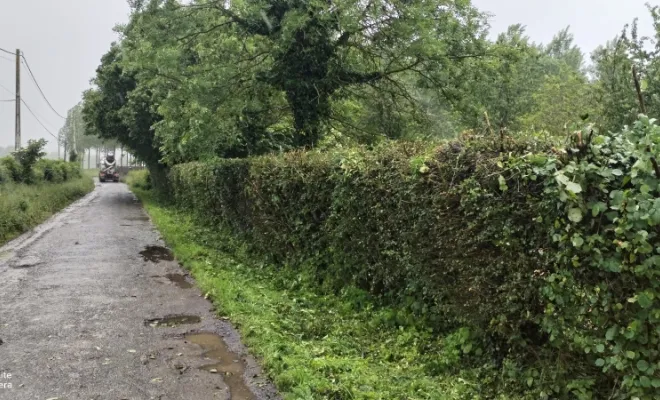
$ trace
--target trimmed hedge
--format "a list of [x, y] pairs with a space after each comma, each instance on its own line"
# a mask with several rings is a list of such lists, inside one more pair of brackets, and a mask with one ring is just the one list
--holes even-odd
[[[333, 291], [351, 284], [367, 290], [388, 302], [401, 305], [407, 310], [394, 318], [398, 324], [423, 324], [439, 331], [448, 331], [465, 326], [469, 327], [474, 341], [473, 355], [486, 354], [486, 360], [501, 365], [512, 350], [542, 344], [547, 338], [540, 332], [537, 317], [544, 312], [539, 290], [542, 280], [538, 271], [548, 268], [548, 254], [529, 250], [546, 240], [545, 229], [530, 222], [536, 217], [535, 204], [542, 191], [533, 184], [521, 191], [501, 192], [498, 176], [499, 153], [490, 141], [467, 139], [433, 148], [421, 144], [394, 144], [374, 151], [356, 149], [335, 153], [298, 152], [248, 159], [236, 159], [178, 165], [170, 173], [175, 202], [202, 215], [207, 221], [230, 228], [249, 243], [253, 252], [268, 257], [272, 262], [296, 266], [318, 277], [319, 284]], [[532, 150], [549, 150], [549, 145], [529, 141], [509, 145], [519, 154]], [[484, 358], [475, 356], [475, 362], [483, 362]]]
[[[607, 200], [622, 188], [639, 185], [644, 199], [660, 185], [660, 177], [640, 179], [640, 160], [646, 160], [645, 175], [651, 171], [647, 144], [635, 149], [630, 143], [655, 143], [646, 138], [660, 139], [660, 128], [651, 128], [647, 126], [632, 133], [598, 136], [585, 132], [568, 151], [557, 150], [549, 143], [526, 138], [506, 144], [506, 153], [500, 155], [499, 146], [485, 139], [467, 137], [438, 147], [398, 142], [375, 150], [353, 149], [330, 153], [294, 152], [283, 155], [176, 165], [169, 174], [176, 204], [200, 214], [205, 220], [244, 239], [253, 253], [317, 278], [322, 289], [336, 291], [352, 284], [405, 311], [393, 317], [395, 324], [432, 328], [439, 335], [463, 327], [462, 362], [483, 366], [486, 379], [497, 379], [512, 391], [531, 392], [532, 398], [658, 398], [654, 391], [660, 386], [658, 344], [660, 309], [652, 308], [660, 292], [647, 276], [652, 260], [637, 268], [658, 236], [656, 225], [644, 226], [644, 236], [625, 223], [633, 210]], [[628, 231], [635, 246], [621, 247]], [[611, 261], [632, 266], [615, 269]], [[608, 222], [598, 215], [609, 208]], [[605, 254], [609, 264], [601, 265]], [[585, 145], [583, 137], [594, 141]], [[593, 212], [594, 219], [583, 216]]]

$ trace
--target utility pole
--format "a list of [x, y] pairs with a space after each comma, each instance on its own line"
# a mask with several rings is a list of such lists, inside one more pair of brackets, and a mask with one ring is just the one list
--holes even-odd
[[74, 152], [78, 153], [78, 151], [76, 143], [76, 126], [77, 124], [75, 110], [71, 113], [72, 119], [71, 117], [73, 129], [73, 135], [72, 142], [73, 140], [72, 148]]
[[15, 150], [18, 151], [21, 147], [21, 112], [20, 81], [20, 57], [21, 53], [20, 49], [16, 49], [16, 95], [15, 104], [16, 108], [15, 131]]

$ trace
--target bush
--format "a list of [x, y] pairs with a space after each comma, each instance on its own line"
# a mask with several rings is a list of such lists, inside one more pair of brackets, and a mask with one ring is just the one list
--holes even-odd
[[41, 151], [46, 142], [41, 140], [39, 141], [29, 141], [27, 148], [21, 149], [12, 156], [5, 157], [0, 159], [0, 184], [11, 182], [34, 184], [44, 181], [55, 183], [59, 183], [82, 177], [82, 170], [78, 163], [67, 162], [60, 160], [52, 160], [42, 159], [44, 153]]
[[66, 162], [62, 160], [52, 160], [42, 159], [36, 164], [35, 169], [40, 172], [39, 176], [46, 182], [59, 183], [82, 177], [82, 171], [80, 165], [77, 163]]
[[629, 398], [651, 399], [660, 382], [658, 377], [660, 332], [660, 288], [656, 280], [659, 262], [655, 249], [660, 248], [660, 206], [657, 200], [660, 175], [654, 177], [654, 143], [660, 143], [660, 129], [647, 120], [620, 135], [581, 134], [568, 152], [554, 150], [553, 144], [526, 137], [506, 144], [506, 154], [489, 140], [469, 137], [433, 148], [420, 144], [395, 143], [375, 150], [351, 149], [332, 153], [300, 152], [238, 160], [219, 160], [175, 166], [169, 174], [175, 202], [223, 229], [229, 228], [249, 244], [253, 253], [299, 269], [302, 275], [313, 275], [326, 291], [352, 286], [368, 290], [383, 301], [406, 310], [394, 318], [397, 324], [428, 327], [437, 333], [460, 332], [456, 353], [466, 363], [485, 366], [486, 370], [503, 369], [502, 381], [513, 393], [532, 389], [534, 397]]
[[29, 139], [27, 147], [20, 149], [13, 154], [16, 160], [20, 165], [21, 170], [20, 175], [20, 179], [18, 181], [26, 183], [35, 183], [40, 177], [40, 175], [36, 174], [34, 169], [37, 162], [47, 154], [43, 150], [47, 142], [43, 138], [36, 141]]
[[149, 190], [152, 188], [150, 178], [150, 173], [146, 170], [134, 170], [129, 172], [126, 178], [126, 182], [131, 188], [135, 188], [143, 190]]
[[0, 166], [4, 167], [11, 177], [13, 182], [20, 182], [22, 179], [22, 172], [20, 164], [16, 160], [13, 156], [8, 156], [0, 159]]
[[0, 185], [9, 183], [13, 182], [13, 179], [12, 174], [8, 168], [4, 165], [3, 164], [1, 158], [0, 160]]

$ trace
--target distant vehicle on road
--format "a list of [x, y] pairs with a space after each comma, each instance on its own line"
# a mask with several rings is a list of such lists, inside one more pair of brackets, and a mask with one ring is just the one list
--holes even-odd
[[105, 158], [102, 162], [101, 168], [99, 174], [99, 181], [103, 183], [107, 181], [119, 182], [119, 174], [116, 170], [116, 161], [114, 156], [114, 152], [108, 152]]
[[117, 182], [120, 180], [119, 173], [113, 169], [111, 170], [101, 170], [99, 173], [99, 181], [103, 183], [104, 182], [108, 181]]

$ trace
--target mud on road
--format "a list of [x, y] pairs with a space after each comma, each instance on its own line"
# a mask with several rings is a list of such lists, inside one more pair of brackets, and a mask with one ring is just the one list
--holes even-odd
[[172, 257], [136, 198], [124, 184], [98, 184], [96, 190], [35, 230], [0, 248], [0, 400], [47, 399], [70, 400], [76, 399], [185, 400], [223, 399], [244, 400], [279, 399], [275, 389], [266, 379], [254, 359], [248, 355], [237, 332], [228, 322], [217, 319], [210, 304]]

